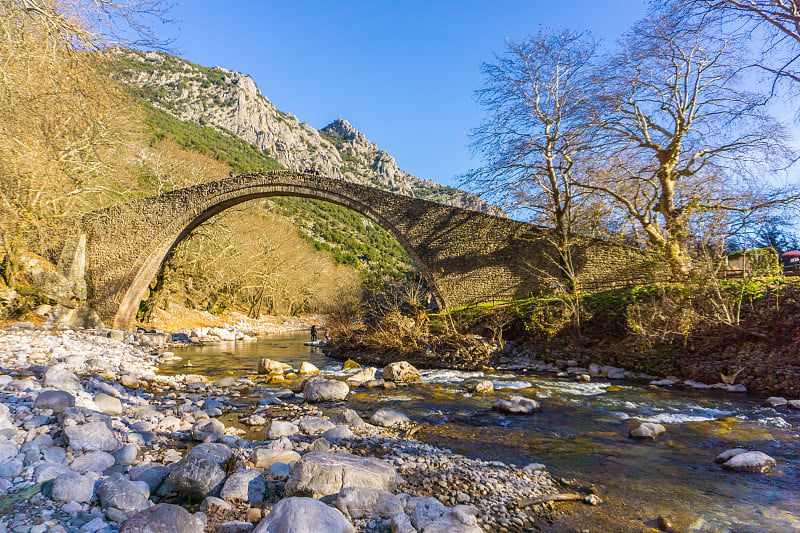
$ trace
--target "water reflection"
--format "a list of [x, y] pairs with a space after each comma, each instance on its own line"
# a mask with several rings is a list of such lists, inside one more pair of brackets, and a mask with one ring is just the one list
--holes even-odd
[[[205, 375], [212, 379], [230, 376], [238, 377], [257, 373], [258, 359], [266, 357], [290, 364], [297, 369], [302, 362], [307, 361], [320, 368], [328, 367], [337, 363], [337, 361], [322, 354], [320, 349], [302, 344], [310, 338], [307, 331], [273, 335], [261, 338], [256, 342], [226, 342], [201, 346], [192, 345], [173, 350], [182, 360], [162, 366], [162, 372], [167, 374], [186, 373], [196, 373]], [[192, 363], [187, 367], [186, 362]]]

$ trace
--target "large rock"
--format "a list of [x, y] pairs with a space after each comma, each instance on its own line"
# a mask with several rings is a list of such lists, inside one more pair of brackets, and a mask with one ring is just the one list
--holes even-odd
[[654, 440], [656, 439], [666, 432], [666, 428], [661, 424], [649, 422], [644, 422], [630, 429], [629, 436], [636, 439], [650, 439]]
[[192, 428], [192, 436], [194, 440], [209, 443], [215, 442], [223, 436], [225, 429], [225, 425], [217, 419], [206, 419], [195, 422]]
[[76, 327], [87, 328], [104, 328], [104, 323], [96, 311], [87, 305], [81, 305], [74, 309], [63, 306], [59, 304], [54, 309], [53, 314], [58, 322], [71, 325]]
[[186, 454], [185, 458], [202, 457], [206, 457], [211, 459], [221, 465], [225, 462], [232, 456], [233, 452], [229, 447], [221, 443], [202, 443], [194, 447]]
[[69, 472], [60, 475], [53, 480], [53, 484], [51, 490], [51, 498], [57, 501], [64, 502], [75, 501], [81, 503], [90, 503], [94, 495], [95, 481], [86, 476], [82, 475], [77, 472]]
[[214, 327], [209, 329], [208, 336], [214, 336], [218, 337], [223, 341], [236, 341], [236, 336], [235, 332], [224, 328]]
[[148, 498], [150, 493], [144, 489], [142, 483], [137, 483], [132, 481], [122, 474], [117, 473], [103, 479], [98, 488], [97, 493], [103, 509], [113, 508], [117, 509], [123, 513], [129, 518], [152, 505]]
[[170, 468], [166, 466], [154, 463], [150, 464], [151, 465], [131, 467], [128, 473], [133, 481], [138, 481], [146, 483], [149, 486], [151, 493], [154, 493], [160, 486], [164, 480], [170, 473]]
[[138, 389], [141, 384], [139, 379], [137, 376], [130, 374], [125, 374], [119, 377], [119, 383], [125, 387], [133, 389]]
[[299, 460], [301, 455], [291, 450], [279, 450], [264, 448], [255, 448], [250, 455], [250, 461], [259, 469], [266, 470], [276, 463], [282, 463], [290, 465]]
[[267, 419], [262, 416], [257, 414], [254, 414], [239, 421], [243, 424], [250, 426], [261, 426], [266, 425]]
[[307, 380], [303, 388], [304, 397], [307, 402], [314, 403], [337, 400], [344, 400], [347, 396], [349, 392], [349, 386], [344, 382], [336, 380], [324, 379], [326, 378], [319, 378]]
[[134, 464], [139, 452], [139, 447], [135, 444], [128, 444], [113, 453], [116, 465], [127, 466]]
[[364, 427], [367, 425], [362, 418], [358, 414], [354, 409], [345, 408], [333, 418], [333, 422], [337, 424], [345, 424], [351, 427]]
[[326, 418], [318, 416], [307, 416], [300, 419], [299, 424], [298, 424], [301, 431], [308, 435], [314, 435], [326, 431], [335, 427], [335, 424]]
[[309, 495], [316, 498], [339, 493], [343, 488], [352, 487], [365, 487], [383, 490], [392, 490], [397, 482], [397, 475], [395, 469], [386, 462], [370, 457], [361, 457], [345, 453], [309, 452], [296, 463], [286, 484], [286, 495]]
[[54, 265], [45, 259], [30, 253], [21, 253], [20, 264], [22, 274], [29, 283], [37, 288], [40, 294], [68, 308], [75, 308], [81, 300], [85, 298], [86, 294], [76, 294], [77, 284], [58, 271]]
[[410, 422], [410, 419], [404, 414], [396, 410], [385, 408], [381, 408], [373, 414], [373, 415], [370, 419], [370, 423], [384, 427], [391, 427]]
[[201, 516], [191, 514], [178, 505], [166, 504], [158, 504], [148, 509], [141, 511], [125, 522], [120, 529], [120, 533], [203, 533], [205, 524]]
[[299, 366], [298, 374], [302, 376], [313, 375], [319, 374], [320, 370], [314, 365], [308, 362], [304, 362]]
[[389, 363], [383, 370], [383, 378], [386, 380], [396, 382], [411, 382], [420, 380], [420, 375], [418, 370], [411, 364], [405, 361]]
[[721, 465], [724, 469], [737, 472], [748, 472], [765, 473], [771, 470], [776, 463], [775, 459], [759, 451], [746, 451], [743, 453], [737, 453]]
[[71, 372], [65, 363], [60, 363], [50, 367], [46, 372], [44, 378], [44, 386], [66, 391], [75, 391], [82, 390], [78, 376]]
[[238, 501], [256, 504], [264, 500], [266, 489], [266, 484], [259, 470], [251, 469], [234, 472], [225, 482], [220, 494], [220, 498], [227, 501]]
[[361, 487], [350, 487], [344, 489], [338, 494], [334, 504], [347, 517], [351, 519], [359, 519], [365, 517], [380, 517], [389, 518], [395, 514], [404, 512], [408, 495], [403, 493], [395, 495], [390, 492], [376, 489]]
[[225, 478], [225, 472], [215, 458], [200, 454], [194, 456], [188, 455], [174, 465], [168, 479], [175, 489], [189, 499], [199, 501], [207, 496], [216, 494], [221, 488]]
[[491, 407], [495, 410], [513, 414], [528, 414], [536, 411], [541, 407], [538, 401], [518, 395], [511, 395], [508, 400], [499, 400]]
[[407, 506], [409, 510], [412, 524], [418, 531], [426, 533], [483, 533], [482, 529], [477, 525], [477, 510], [470, 506], [457, 506], [453, 508], [446, 507], [437, 499], [431, 497], [409, 498]]
[[71, 407], [64, 410], [60, 416], [63, 432], [70, 446], [75, 449], [88, 451], [97, 450], [108, 452], [112, 452], [118, 449], [120, 445], [110, 428], [111, 428], [110, 417], [106, 414], [81, 407]]
[[114, 451], [120, 447], [119, 443], [111, 430], [102, 422], [96, 422], [87, 424], [73, 425], [64, 428], [64, 433], [71, 447], [77, 450], [84, 450], [88, 451], [95, 450], [110, 452]]
[[467, 387], [468, 391], [478, 394], [489, 394], [494, 392], [494, 388], [492, 382], [488, 380], [484, 380], [477, 383], [471, 384]]
[[18, 477], [23, 473], [25, 466], [25, 460], [21, 457], [15, 457], [17, 458], [8, 459], [4, 461], [0, 462], [0, 478], [12, 479]]
[[234, 520], [221, 523], [216, 527], [215, 533], [250, 533], [254, 530], [254, 525], [249, 522]]
[[413, 525], [409, 516], [403, 512], [395, 513], [391, 518], [391, 529], [392, 533], [418, 533], [416, 529]]
[[777, 407], [784, 406], [788, 403], [785, 397], [770, 397], [765, 400], [764, 404], [771, 407]]
[[349, 386], [353, 387], [357, 387], [375, 379], [377, 370], [375, 367], [367, 367], [348, 377], [346, 381]]
[[111, 395], [102, 392], [95, 395], [93, 399], [99, 410], [110, 415], [121, 415], [123, 412], [122, 402], [117, 398]]
[[35, 467], [34, 474], [34, 482], [38, 483], [53, 480], [63, 474], [74, 473], [65, 464], [49, 462], [45, 461], [45, 462], [40, 463]]
[[291, 497], [279, 501], [253, 531], [255, 533], [355, 533], [355, 529], [339, 510], [330, 507], [319, 501], [311, 498]]
[[273, 463], [267, 470], [266, 474], [267, 478], [275, 480], [286, 481], [291, 474], [291, 468], [288, 464], [284, 463]]
[[63, 426], [99, 422], [104, 423], [107, 427], [111, 428], [111, 419], [109, 415], [83, 407], [78, 406], [65, 409], [62, 413], [59, 414], [59, 420]]
[[115, 459], [113, 455], [105, 452], [96, 450], [84, 454], [75, 458], [70, 465], [70, 469], [77, 471], [83, 471], [102, 472], [115, 464]]
[[208, 384], [211, 386], [222, 388], [229, 388], [235, 386], [236, 382], [236, 379], [232, 377], [226, 377]]
[[287, 370], [292, 370], [291, 365], [273, 360], [268, 358], [261, 358], [258, 363], [258, 374], [267, 374], [276, 373], [283, 374]]
[[5, 429], [13, 429], [15, 426], [9, 409], [4, 403], [0, 403], [0, 430]]
[[266, 440], [274, 440], [293, 435], [299, 431], [298, 425], [291, 422], [286, 421], [274, 420], [266, 428], [265, 436]]
[[338, 425], [322, 433], [321, 437], [325, 439], [350, 439], [355, 437], [355, 435], [348, 425], [341, 424], [343, 425]]
[[731, 458], [739, 454], [746, 453], [750, 450], [738, 448], [733, 449], [729, 449], [721, 453], [715, 458], [714, 463], [721, 464], [727, 462]]
[[6, 440], [2, 440], [0, 443], [0, 461], [2, 461], [14, 458], [18, 455], [20, 450], [18, 445], [11, 441]]
[[32, 407], [40, 409], [50, 409], [57, 413], [61, 413], [66, 409], [75, 405], [75, 399], [73, 395], [63, 390], [57, 390], [53, 391], [44, 391], [38, 394]]
[[58, 446], [50, 446], [46, 445], [42, 447], [41, 446], [40, 450], [43, 460], [48, 462], [61, 464], [66, 465], [67, 463], [67, 459], [66, 452], [65, 448]]

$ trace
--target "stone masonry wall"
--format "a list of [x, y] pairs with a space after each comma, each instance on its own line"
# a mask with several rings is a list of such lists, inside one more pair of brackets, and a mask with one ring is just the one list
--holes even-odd
[[[300, 196], [333, 202], [355, 210], [371, 219], [391, 233], [408, 252], [442, 305], [451, 308], [483, 301], [526, 297], [541, 290], [558, 273], [553, 259], [557, 254], [547, 238], [547, 229], [512, 220], [391, 193], [363, 185], [290, 171], [274, 171], [236, 176], [130, 202], [87, 214], [82, 221], [82, 229], [87, 237], [86, 279], [90, 303], [106, 322], [124, 330], [132, 325], [140, 301], [168, 252], [198, 225], [212, 216], [238, 203], [268, 196]], [[623, 247], [596, 240], [582, 239], [572, 255], [581, 285], [589, 287], [609, 286], [617, 282], [645, 281], [664, 276], [667, 272], [653, 256], [635, 248]]]

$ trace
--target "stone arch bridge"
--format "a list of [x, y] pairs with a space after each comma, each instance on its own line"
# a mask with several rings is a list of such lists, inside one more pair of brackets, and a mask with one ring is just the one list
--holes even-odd
[[[174, 247], [202, 222], [239, 203], [271, 196], [297, 196], [327, 201], [353, 209], [383, 227], [405, 248], [442, 307], [452, 308], [484, 301], [527, 297], [550, 285], [557, 272], [554, 262], [555, 252], [548, 238], [548, 230], [525, 223], [392, 193], [368, 186], [291, 171], [273, 171], [247, 174], [201, 184], [155, 196], [139, 199], [86, 214], [65, 248], [71, 256], [70, 264], [74, 274], [82, 274], [87, 288], [87, 300], [105, 322], [117, 329], [129, 329], [134, 323], [139, 304], [162, 263]], [[587, 286], [651, 279], [658, 266], [652, 257], [637, 249], [622, 247], [596, 240], [583, 239], [573, 257], [580, 282]]]

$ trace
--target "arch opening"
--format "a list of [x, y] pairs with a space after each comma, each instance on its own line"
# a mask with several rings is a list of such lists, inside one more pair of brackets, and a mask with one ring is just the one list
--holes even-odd
[[123, 294], [113, 319], [114, 328], [127, 330], [135, 322], [140, 303], [148, 292], [151, 282], [156, 276], [162, 265], [179, 244], [189, 237], [196, 228], [213, 217], [241, 204], [255, 200], [277, 197], [309, 198], [348, 208], [385, 230], [406, 252], [438, 305], [446, 307], [446, 301], [438, 289], [434, 276], [399, 229], [364, 201], [321, 187], [315, 188], [293, 184], [273, 184], [268, 187], [262, 185], [242, 187], [226, 194], [212, 196], [194, 207], [191, 213], [173, 223], [161, 233], [148, 254], [135, 268], [129, 284]]

